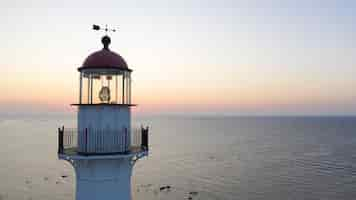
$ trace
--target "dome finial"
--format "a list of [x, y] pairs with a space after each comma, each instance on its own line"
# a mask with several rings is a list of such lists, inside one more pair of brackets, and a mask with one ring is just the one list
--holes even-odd
[[111, 40], [109, 36], [106, 35], [102, 37], [101, 41], [104, 47], [104, 49], [109, 50], [109, 46], [111, 42]]
[[[109, 26], [105, 25], [105, 28], [101, 28], [99, 25], [95, 25], [94, 23], [93, 28], [93, 30], [101, 30], [105, 31], [106, 34], [108, 33], [109, 32], [116, 32], [116, 29], [112, 29], [107, 27]], [[110, 37], [107, 35], [103, 36], [105, 37], [102, 37], [102, 41], [101, 39], [103, 46], [104, 44], [104, 49], [108, 50], [110, 48], [108, 47], [111, 41]]]

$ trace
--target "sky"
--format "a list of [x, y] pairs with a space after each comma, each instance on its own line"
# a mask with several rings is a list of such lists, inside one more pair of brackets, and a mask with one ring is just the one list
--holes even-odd
[[118, 32], [110, 34], [112, 41], [110, 48], [124, 57], [133, 72], [133, 102], [139, 104], [135, 112], [145, 114], [175, 113], [182, 114], [255, 115], [356, 115], [356, 109], [356, 24], [356, 1], [313, 1], [309, 0], [289, 1], [270, 0], [258, 1], [221, 0], [217, 1], [205, 0], [170, 0], [131, 1], [110, 0], [92, 1], [76, 0], [48, 1], [38, 0], [29, 1], [4, 0], [0, 2], [1, 45], [0, 52], [0, 65], [2, 77], [0, 81], [0, 113], [33, 112], [76, 112], [69, 104], [78, 102], [79, 75], [77, 69], [89, 54], [102, 48], [100, 40], [104, 33], [91, 30], [92, 24], [108, 25], [118, 29]]

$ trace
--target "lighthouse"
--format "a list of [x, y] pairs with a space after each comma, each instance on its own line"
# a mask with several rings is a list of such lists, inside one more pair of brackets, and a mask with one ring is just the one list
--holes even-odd
[[[111, 41], [109, 36], [105, 35], [101, 40], [103, 46], [101, 50], [95, 52], [89, 55], [78, 69], [79, 73], [79, 88], [78, 101], [71, 105], [77, 107], [77, 127], [69, 128], [65, 126], [58, 128], [58, 158], [69, 162], [73, 167], [75, 171], [76, 181], [76, 200], [131, 200], [131, 178], [133, 167], [136, 161], [141, 158], [148, 155], [148, 127], [131, 127], [131, 109], [136, 105], [132, 103], [131, 92], [131, 77], [132, 71], [122, 57], [109, 48]], [[98, 29], [98, 26], [94, 26], [93, 29]]]

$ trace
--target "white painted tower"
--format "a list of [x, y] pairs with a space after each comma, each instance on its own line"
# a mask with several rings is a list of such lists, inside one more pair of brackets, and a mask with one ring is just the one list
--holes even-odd
[[118, 54], [109, 49], [110, 39], [107, 35], [102, 38], [103, 49], [93, 53], [87, 57], [83, 64], [78, 70], [80, 73], [79, 98], [79, 102], [71, 106], [78, 106], [77, 121], [77, 128], [65, 128], [63, 127], [58, 129], [58, 157], [71, 163], [75, 170], [76, 178], [76, 200], [131, 200], [131, 176], [133, 166], [138, 159], [148, 155], [148, 128], [141, 127], [137, 129], [131, 127], [131, 108], [136, 105], [131, 103], [131, 76], [132, 70], [129, 69], [124, 59]]

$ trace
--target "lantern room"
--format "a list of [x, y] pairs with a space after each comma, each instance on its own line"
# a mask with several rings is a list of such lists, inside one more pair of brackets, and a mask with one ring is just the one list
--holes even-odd
[[131, 105], [131, 74], [132, 70], [128, 68], [127, 64], [123, 58], [118, 54], [109, 50], [110, 39], [107, 35], [102, 38], [103, 49], [90, 54], [85, 60], [82, 66], [78, 70], [80, 73], [79, 99], [79, 103], [74, 105], [81, 105], [112, 104]]

